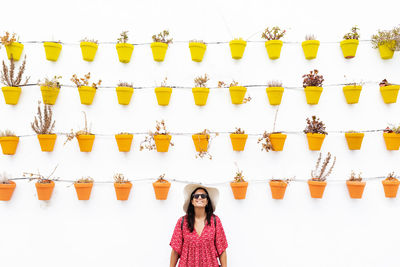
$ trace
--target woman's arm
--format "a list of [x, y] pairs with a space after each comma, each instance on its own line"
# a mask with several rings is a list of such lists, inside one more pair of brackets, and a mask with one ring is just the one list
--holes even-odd
[[227, 267], [227, 258], [226, 249], [219, 257], [221, 265], [221, 267]]
[[171, 252], [170, 263], [170, 267], [175, 267], [177, 263], [179, 256], [179, 255], [173, 248]]

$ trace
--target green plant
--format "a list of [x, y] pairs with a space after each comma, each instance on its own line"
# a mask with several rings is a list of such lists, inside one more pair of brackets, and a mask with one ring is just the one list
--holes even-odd
[[74, 139], [72, 138], [78, 137], [80, 135], [93, 135], [90, 130], [91, 129], [87, 127], [87, 119], [86, 114], [83, 110], [82, 112], [84, 113], [85, 125], [83, 130], [80, 130], [76, 132], [72, 131], [74, 130], [72, 128], [70, 133], [66, 135], [67, 137], [66, 142], [65, 140], [64, 145], [68, 142], [72, 140]]
[[22, 78], [24, 71], [25, 73], [26, 61], [26, 55], [21, 66], [20, 67], [16, 77], [14, 79], [15, 67], [15, 63], [13, 58], [11, 57], [10, 61], [10, 65], [8, 68], [3, 60], [3, 66], [1, 74], [1, 79], [2, 83], [10, 87], [16, 87], [25, 86], [28, 82], [30, 77], [26, 77], [25, 79], [25, 83], [22, 83]]
[[360, 182], [362, 181], [361, 172], [357, 175], [359, 176], [357, 178], [356, 175], [354, 171], [351, 171], [351, 174], [348, 180], [349, 181], [356, 181]]
[[98, 40], [94, 39], [89, 39], [88, 37], [84, 37], [86, 38], [81, 39], [81, 42], [88, 42], [98, 44]]
[[44, 104], [44, 107], [43, 112], [40, 106], [41, 102], [39, 100], [38, 103], [38, 107], [37, 114], [34, 119], [34, 122], [30, 123], [33, 130], [36, 134], [52, 134], [55, 126], [55, 120], [54, 122], [52, 118], [53, 114], [52, 112], [52, 108], [50, 105]]
[[350, 39], [356, 39], [358, 40], [360, 36], [357, 31], [360, 30], [357, 26], [353, 26], [355, 27], [352, 27], [351, 32], [347, 33], [343, 36], [343, 39], [347, 40]]
[[14, 42], [18, 42], [19, 37], [16, 36], [16, 33], [14, 33], [13, 32], [12, 37], [9, 32], [7, 32], [2, 36], [0, 37], [1, 43], [4, 45], [10, 45]]
[[[89, 71], [83, 78], [78, 78], [76, 74], [73, 74], [71, 80], [78, 88], [82, 86], [89, 86], [89, 80], [91, 75]], [[96, 83], [92, 83], [91, 87], [95, 88], [96, 90], [101, 84], [102, 80], [100, 80]]]
[[54, 76], [52, 79], [44, 78], [44, 80], [42, 83], [39, 79], [38, 84], [39, 86], [43, 86], [55, 88], [61, 88], [61, 85], [59, 81], [62, 77], [63, 76]]
[[307, 119], [306, 117], [307, 125], [304, 131], [303, 132], [307, 134], [308, 133], [316, 133], [323, 134], [327, 135], [328, 134], [325, 130], [326, 128], [324, 124], [320, 119], [315, 116], [312, 116], [312, 120], [311, 121], [308, 117]]
[[378, 33], [373, 35], [372, 38], [372, 42], [373, 48], [377, 48], [382, 45], [386, 45], [390, 50], [396, 51], [400, 50], [400, 26], [399, 26], [389, 30], [378, 30]]
[[120, 173], [116, 173], [113, 177], [114, 178], [114, 182], [117, 183], [129, 183], [130, 181], [124, 177], [124, 175]]
[[158, 33], [160, 34], [154, 35], [152, 37], [153, 41], [156, 42], [160, 42], [168, 44], [172, 43], [172, 37], [171, 39], [167, 39], [168, 35], [169, 37], [169, 31], [167, 30], [163, 30], [165, 31]]
[[10, 130], [5, 130], [0, 132], [0, 137], [14, 137], [16, 136], [14, 132]]
[[302, 76], [303, 80], [303, 86], [304, 88], [310, 86], [322, 87], [322, 86], [324, 79], [322, 75], [318, 75], [319, 71], [315, 69], [315, 70], [309, 72], [311, 73], [307, 74], [306, 74]]
[[203, 76], [199, 76], [194, 79], [195, 85], [195, 87], [204, 87], [208, 86], [205, 84], [210, 80], [208, 75], [206, 74]]
[[[156, 121], [156, 130], [155, 132], [149, 131], [149, 134], [145, 138], [140, 144], [140, 151], [143, 151], [141, 150], [146, 149], [150, 151], [156, 149], [156, 146], [154, 138], [155, 135], [169, 135], [169, 133], [167, 130], [166, 125], [164, 120], [160, 120], [162, 121]], [[171, 141], [169, 145], [174, 146], [174, 145]]]
[[320, 168], [319, 167], [321, 160], [321, 153], [320, 153], [314, 170], [312, 171], [311, 172], [311, 180], [316, 181], [325, 181], [326, 179], [331, 173], [335, 165], [336, 161], [336, 157], [334, 157], [334, 160], [329, 170], [327, 168], [331, 159], [331, 155], [329, 151], [325, 159]]
[[120, 38], [116, 39], [119, 41], [116, 43], [127, 43], [128, 39], [128, 32], [130, 31], [124, 31], [120, 33]]
[[279, 27], [275, 26], [270, 29], [267, 27], [262, 34], [261, 38], [268, 40], [278, 40], [282, 38], [286, 33], [286, 30], [281, 30]]

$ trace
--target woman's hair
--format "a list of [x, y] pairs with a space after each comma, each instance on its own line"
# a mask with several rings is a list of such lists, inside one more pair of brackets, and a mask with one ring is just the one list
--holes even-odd
[[192, 204], [192, 200], [196, 191], [200, 189], [204, 190], [206, 193], [208, 202], [205, 208], [207, 222], [209, 226], [211, 222], [211, 217], [213, 214], [212, 202], [209, 196], [208, 192], [205, 188], [199, 187], [198, 186], [191, 194], [189, 204], [186, 212], [187, 214], [188, 230], [189, 228], [190, 232], [193, 232], [194, 228], [195, 216], [194, 205]]

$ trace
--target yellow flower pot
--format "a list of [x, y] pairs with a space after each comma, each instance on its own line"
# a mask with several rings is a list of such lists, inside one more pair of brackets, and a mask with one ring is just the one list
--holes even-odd
[[234, 133], [230, 134], [230, 137], [232, 145], [234, 151], [243, 151], [245, 147], [245, 146], [248, 136], [247, 134], [232, 134]]
[[80, 86], [82, 87], [78, 87], [78, 89], [80, 97], [81, 104], [90, 105], [92, 104], [96, 91], [96, 88], [95, 88], [88, 86]]
[[285, 141], [287, 137], [287, 135], [285, 134], [277, 133], [275, 134], [270, 134], [270, 139], [273, 149], [273, 151], [282, 151], [284, 147]]
[[2, 87], [2, 89], [4, 96], [6, 104], [12, 105], [16, 105], [18, 103], [21, 92], [21, 88], [19, 87], [11, 87], [5, 86], [7, 87]]
[[302, 46], [305, 57], [308, 60], [315, 59], [317, 56], [318, 49], [320, 44], [320, 41], [316, 40], [307, 40], [302, 42]]
[[59, 43], [51, 42], [44, 42], [44, 46], [46, 57], [47, 60], [52, 61], [57, 61], [61, 51], [62, 47], [63, 46]]
[[80, 45], [82, 53], [83, 60], [88, 61], [90, 62], [94, 60], [98, 48], [98, 44], [90, 42], [81, 42]]
[[24, 46], [23, 44], [16, 42], [14, 42], [8, 45], [5, 45], [6, 50], [9, 61], [10, 60], [12, 56], [15, 61], [17, 61], [20, 59]]
[[231, 40], [229, 43], [230, 48], [231, 52], [232, 58], [237, 60], [242, 58], [244, 53], [247, 42], [243, 40]]
[[307, 133], [307, 137], [308, 141], [309, 149], [313, 151], [318, 151], [320, 150], [322, 145], [325, 138], [325, 134], [313, 133]]
[[127, 105], [130, 103], [132, 95], [134, 91], [134, 89], [130, 87], [117, 87], [116, 89], [118, 101], [119, 104], [123, 105]]
[[267, 86], [266, 91], [269, 101], [270, 105], [280, 105], [281, 103], [282, 96], [284, 91], [284, 88], [282, 87], [268, 87]]
[[82, 152], [91, 152], [92, 150], [93, 145], [95, 137], [95, 135], [88, 135], [80, 134], [82, 135], [78, 135], [77, 138], [79, 145], [81, 153]]
[[388, 133], [384, 132], [383, 135], [385, 142], [387, 150], [399, 150], [400, 144], [400, 134], [394, 133]]
[[398, 94], [400, 87], [400, 85], [391, 85], [387, 86], [381, 86], [380, 89], [381, 94], [384, 101], [384, 103], [388, 104], [392, 103], [396, 103]]
[[115, 137], [116, 141], [118, 146], [119, 152], [129, 152], [130, 150], [133, 138], [133, 135], [131, 134], [116, 134]]
[[131, 58], [134, 47], [132, 44], [124, 43], [118, 43], [117, 45], [116, 43], [116, 48], [120, 62], [125, 63], [129, 63]]
[[207, 134], [205, 135], [200, 135], [194, 134], [193, 136], [192, 134], [193, 143], [194, 141], [195, 148], [197, 152], [204, 152], [208, 151], [208, 146], [210, 137], [211, 136]]
[[360, 150], [362, 142], [364, 137], [364, 133], [345, 133], [345, 137], [347, 141], [348, 146], [350, 150]]
[[194, 97], [195, 104], [199, 106], [203, 106], [206, 105], [207, 100], [209, 92], [209, 88], [201, 87], [195, 87], [191, 89]]
[[37, 135], [40, 145], [42, 151], [45, 152], [49, 152], [53, 151], [55, 144], [55, 143], [57, 136], [56, 134], [40, 134], [38, 135]]
[[160, 42], [153, 42], [151, 45], [151, 47], [153, 55], [153, 59], [158, 62], [162, 62], [164, 59], [168, 48], [168, 44]]
[[380, 55], [382, 59], [390, 59], [392, 58], [394, 54], [394, 50], [390, 49], [388, 45], [386, 44], [382, 44], [384, 45], [379, 45], [378, 47], [380, 54]]
[[354, 85], [350, 85], [348, 86], [344, 86], [343, 88], [343, 92], [345, 97], [348, 104], [353, 104], [358, 103], [360, 95], [362, 88], [362, 86]]
[[308, 86], [303, 90], [305, 91], [306, 99], [308, 104], [313, 105], [318, 104], [323, 88], [321, 87], [312, 86]]
[[193, 42], [190, 42], [189, 45], [191, 56], [192, 60], [196, 62], [200, 62], [203, 60], [204, 54], [206, 50], [206, 44]]
[[280, 57], [281, 49], [283, 45], [283, 42], [280, 40], [270, 40], [265, 42], [265, 45], [269, 58], [273, 60], [276, 59], [278, 59]]
[[247, 88], [242, 86], [232, 86], [228, 88], [230, 89], [229, 90], [231, 98], [232, 104], [242, 104], [244, 99], [244, 97], [247, 91]]
[[340, 47], [341, 47], [344, 58], [348, 59], [353, 58], [355, 57], [358, 45], [359, 45], [359, 40], [355, 39], [348, 39], [340, 42]]
[[4, 137], [0, 137], [0, 143], [2, 150], [3, 154], [8, 155], [14, 155], [16, 151], [19, 141], [19, 137], [15, 136], [6, 136]]
[[154, 135], [154, 138], [156, 146], [157, 152], [168, 152], [171, 138], [171, 135]]
[[155, 90], [156, 95], [158, 104], [162, 106], [167, 106], [169, 103], [172, 92], [172, 88], [168, 87], [156, 87]]
[[60, 89], [60, 88], [55, 87], [41, 86], [40, 89], [41, 89], [42, 97], [43, 101], [45, 104], [54, 105], [57, 99]]

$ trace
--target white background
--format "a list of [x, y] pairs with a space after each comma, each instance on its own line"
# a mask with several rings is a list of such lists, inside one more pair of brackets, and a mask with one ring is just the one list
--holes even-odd
[[[150, 43], [152, 35], [168, 28], [175, 41], [201, 39], [206, 42], [230, 40], [237, 37], [259, 41], [264, 27], [278, 25], [288, 31], [283, 41], [302, 42], [306, 34], [314, 33], [321, 42], [339, 42], [354, 24], [360, 26], [361, 40], [367, 40], [379, 29], [390, 29], [398, 23], [398, 3], [394, 1], [240, 1], [70, 1], [2, 1], [1, 29], [18, 33], [22, 42], [36, 40], [58, 40], [76, 44], [64, 45], [57, 63], [46, 61], [42, 44], [25, 44], [24, 52], [27, 56], [27, 73], [33, 81], [62, 74], [62, 84], [70, 84], [72, 73], [81, 76], [90, 71], [94, 79], [102, 79], [104, 85], [115, 86], [118, 81], [131, 81], [136, 86], [157, 86], [166, 75], [170, 85], [193, 86], [194, 77], [207, 73], [211, 78], [208, 86], [215, 86], [219, 80], [230, 81], [234, 79], [243, 84], [264, 84], [269, 80], [281, 80], [285, 86], [302, 86], [302, 75], [317, 67], [324, 76], [326, 85], [355, 81], [379, 81], [386, 78], [393, 83], [399, 83], [400, 58], [396, 52], [392, 60], [383, 61], [368, 41], [359, 43], [356, 59], [344, 60], [338, 43], [322, 43], [316, 60], [306, 61], [299, 43], [284, 43], [280, 60], [272, 61], [268, 58], [263, 42], [248, 43], [243, 60], [232, 61], [228, 44], [209, 44], [202, 63], [192, 63], [187, 42], [170, 45], [164, 63], [154, 63], [149, 45], [136, 45], [130, 64], [119, 63], [114, 44], [100, 44], [94, 63], [82, 61], [78, 40], [87, 37], [114, 43], [122, 30], [129, 30], [130, 43]], [[229, 184], [219, 185], [220, 201], [216, 212], [224, 225], [229, 246], [227, 250], [229, 266], [399, 266], [397, 245], [400, 233], [397, 229], [400, 220], [398, 199], [385, 199], [380, 179], [368, 182], [362, 200], [350, 200], [344, 182], [352, 170], [361, 171], [364, 177], [383, 176], [392, 171], [399, 172], [399, 151], [386, 151], [382, 133], [366, 133], [361, 151], [349, 151], [343, 134], [330, 133], [321, 148], [324, 154], [329, 151], [338, 158], [336, 168], [330, 178], [322, 200], [310, 199], [307, 183], [297, 182], [289, 184], [284, 201], [272, 200], [268, 183], [249, 183], [246, 200], [234, 200]], [[124, 202], [116, 201], [113, 184], [95, 184], [90, 201], [78, 201], [73, 185], [57, 182], [52, 199], [48, 202], [38, 202], [34, 182], [18, 181], [12, 200], [6, 203], [0, 203], [0, 254], [2, 266], [169, 266], [169, 243], [175, 223], [183, 213], [182, 183], [172, 183], [167, 201], [156, 201], [151, 182], [133, 183], [130, 199]], [[306, 138], [303, 134], [289, 134], [283, 152], [262, 152], [256, 136], [250, 136], [244, 152], [233, 152], [228, 134], [222, 134], [213, 140], [210, 150], [213, 160], [195, 158], [195, 149], [190, 136], [173, 136], [174, 147], [166, 154], [138, 150], [143, 136], [135, 135], [131, 153], [119, 153], [113, 136], [96, 136], [92, 153], [80, 153], [76, 139], [64, 146], [65, 136], [58, 136], [54, 153], [41, 152], [36, 136], [22, 137], [15, 156], [0, 155], [0, 168], [18, 178], [25, 171], [49, 174], [58, 163], [56, 176], [72, 180], [89, 175], [97, 181], [112, 181], [113, 173], [122, 172], [130, 179], [155, 178], [165, 172], [167, 178], [215, 183], [233, 179], [236, 161], [248, 180], [291, 177], [307, 179], [319, 154], [308, 150]], [[231, 105], [228, 89], [211, 89], [206, 107], [195, 107], [191, 89], [174, 89], [169, 106], [158, 107], [153, 89], [136, 90], [129, 106], [119, 106], [114, 89], [99, 89], [91, 106], [80, 105], [77, 88], [63, 87], [60, 92], [54, 111], [57, 133], [83, 128], [82, 111], [86, 111], [94, 133], [111, 135], [121, 131], [144, 132], [154, 129], [156, 120], [165, 119], [170, 132], [197, 132], [207, 128], [213, 131], [228, 132], [239, 126], [248, 133], [271, 131], [276, 108], [269, 105], [264, 87], [249, 88], [248, 93], [254, 100], [241, 106]], [[399, 123], [399, 104], [384, 105], [377, 83], [363, 86], [359, 104], [347, 105], [340, 86], [325, 87], [318, 105], [308, 106], [302, 90], [285, 90], [277, 121], [277, 131], [301, 131], [306, 127], [305, 118], [315, 114], [325, 122], [328, 131], [382, 129], [389, 123]], [[17, 135], [33, 134], [30, 125], [41, 97], [39, 86], [23, 87], [18, 106], [0, 105], [0, 128], [14, 130]], [[5, 49], [1, 48], [1, 58], [6, 59]]]

